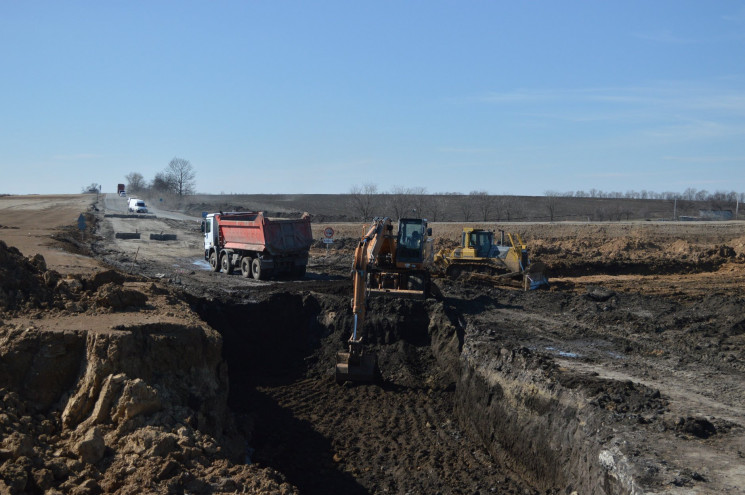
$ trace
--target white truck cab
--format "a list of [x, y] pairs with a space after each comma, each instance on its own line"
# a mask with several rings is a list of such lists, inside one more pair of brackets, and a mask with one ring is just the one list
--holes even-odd
[[202, 230], [204, 238], [204, 249], [207, 257], [211, 249], [215, 249], [218, 244], [218, 227], [217, 220], [214, 213], [212, 213], [205, 216], [202, 222]]

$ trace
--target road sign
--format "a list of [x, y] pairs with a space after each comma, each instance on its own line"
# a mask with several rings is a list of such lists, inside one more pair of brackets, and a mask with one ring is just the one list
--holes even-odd
[[330, 227], [326, 227], [324, 231], [324, 236], [328, 239], [332, 238], [334, 234], [334, 229]]
[[330, 238], [326, 238], [322, 240], [324, 244], [333, 244], [334, 240]]

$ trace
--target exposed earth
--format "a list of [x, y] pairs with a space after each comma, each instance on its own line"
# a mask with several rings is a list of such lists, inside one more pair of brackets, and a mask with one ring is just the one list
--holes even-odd
[[[204, 261], [199, 219], [157, 209], [147, 215], [128, 215], [125, 199], [112, 195], [0, 197], [0, 432], [0, 493], [503, 493], [508, 494], [745, 493], [745, 312], [745, 230], [740, 222], [633, 222], [468, 224], [521, 233], [533, 258], [547, 264], [551, 289], [527, 292], [502, 286], [488, 277], [436, 279], [436, 297], [423, 301], [371, 298], [367, 324], [369, 342], [380, 358], [381, 384], [337, 386], [332, 376], [335, 352], [343, 349], [351, 327], [349, 272], [353, 251], [364, 228], [359, 224], [315, 224], [310, 264], [305, 279], [260, 281], [210, 271]], [[433, 223], [435, 247], [455, 245], [462, 224]], [[335, 228], [334, 244], [323, 245], [322, 232], [327, 225]]]

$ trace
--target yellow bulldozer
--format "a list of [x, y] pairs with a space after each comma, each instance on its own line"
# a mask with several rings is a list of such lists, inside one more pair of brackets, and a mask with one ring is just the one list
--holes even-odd
[[513, 234], [500, 231], [500, 238], [496, 243], [494, 237], [495, 232], [488, 230], [463, 227], [460, 246], [452, 249], [442, 249], [434, 255], [433, 265], [438, 273], [453, 279], [468, 276], [490, 279], [507, 285], [522, 286], [526, 291], [548, 286], [548, 281], [544, 273], [545, 265], [539, 262], [531, 264], [526, 245], [519, 234]]

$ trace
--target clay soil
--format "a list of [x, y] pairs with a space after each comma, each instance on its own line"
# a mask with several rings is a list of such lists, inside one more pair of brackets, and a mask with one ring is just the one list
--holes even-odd
[[[29, 345], [9, 349], [23, 330], [74, 329], [89, 333], [153, 323], [197, 327], [219, 334], [226, 371], [224, 395], [176, 398], [169, 417], [116, 425], [117, 415], [99, 425], [107, 448], [101, 455], [81, 460], [81, 427], [73, 428], [62, 420], [70, 397], [82, 394], [73, 377], [69, 389], [41, 404], [26, 386], [0, 373], [4, 403], [3, 434], [37, 438], [31, 451], [4, 439], [0, 460], [6, 490], [14, 494], [59, 491], [133, 493], [147, 478], [149, 491], [163, 493], [273, 492], [327, 493], [745, 493], [745, 313], [745, 230], [740, 222], [694, 223], [660, 222], [472, 224], [522, 234], [534, 259], [547, 263], [551, 289], [524, 293], [487, 278], [435, 279], [436, 297], [423, 301], [371, 299], [367, 329], [369, 345], [379, 356], [382, 382], [371, 385], [339, 386], [333, 380], [333, 362], [350, 332], [351, 256], [363, 227], [359, 224], [313, 224], [316, 239], [305, 279], [260, 281], [209, 271], [203, 260], [198, 220], [158, 211], [151, 217], [121, 215], [119, 198], [63, 197], [0, 198], [0, 240], [18, 248], [27, 261], [26, 272], [51, 292], [35, 292], [38, 304], [7, 297], [2, 315], [3, 360], [35, 349]], [[141, 440], [143, 427], [187, 438], [180, 447], [159, 454]], [[436, 248], [455, 244], [463, 224], [432, 224]], [[185, 420], [206, 412], [203, 400], [226, 404], [217, 421]], [[177, 241], [149, 241], [148, 233], [176, 233]], [[327, 247], [320, 240], [327, 225], [336, 229], [334, 243]], [[141, 239], [117, 239], [117, 232], [140, 232]], [[82, 288], [60, 295], [57, 277], [69, 286]], [[66, 468], [52, 469], [59, 457]], [[141, 304], [132, 291], [147, 296]], [[88, 222], [80, 228], [80, 213]]]

